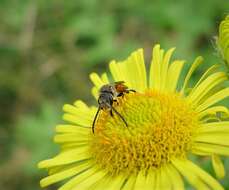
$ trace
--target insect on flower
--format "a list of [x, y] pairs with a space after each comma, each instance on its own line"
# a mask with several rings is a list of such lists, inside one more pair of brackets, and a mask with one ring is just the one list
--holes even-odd
[[[193, 87], [190, 83], [192, 74], [203, 61], [201, 56], [196, 58], [185, 76], [184, 80], [180, 80], [184, 65], [184, 60], [171, 60], [174, 51], [174, 47], [166, 51], [158, 44], [153, 47], [151, 65], [147, 76], [143, 49], [136, 50], [126, 59], [122, 61], [112, 61], [109, 65], [111, 76], [111, 80], [124, 82], [111, 83], [106, 73], [100, 75], [91, 72], [90, 77], [94, 85], [92, 92], [99, 104], [97, 114], [94, 106], [89, 106], [79, 99], [72, 105], [68, 104], [64, 105], [64, 120], [71, 123], [57, 125], [54, 141], [60, 145], [61, 149], [60, 153], [53, 157], [39, 162], [38, 167], [49, 171], [49, 175], [40, 181], [41, 187], [46, 187], [55, 183], [66, 180], [59, 190], [99, 190], [103, 189], [128, 190], [149, 190], [153, 189], [162, 190], [185, 190], [184, 179], [196, 189], [224, 190], [223, 186], [210, 174], [193, 161], [189, 159], [189, 155], [210, 157], [217, 178], [222, 178], [226, 175], [224, 166], [220, 156], [229, 156], [229, 146], [228, 142], [229, 134], [229, 113], [227, 105], [223, 106], [220, 102], [229, 97], [228, 78], [226, 73], [220, 70], [214, 65], [207, 70]], [[125, 122], [115, 112], [113, 106], [127, 121], [128, 127], [122, 126]], [[92, 135], [91, 126], [94, 119], [97, 135]], [[129, 89], [135, 89], [138, 93], [129, 93]], [[110, 111], [114, 112], [115, 117], [111, 117]]]
[[94, 131], [96, 120], [101, 109], [104, 110], [109, 110], [111, 116], [113, 117], [113, 111], [120, 117], [127, 127], [128, 126], [127, 123], [124, 118], [113, 106], [113, 102], [117, 102], [117, 98], [119, 97], [123, 97], [125, 93], [133, 92], [137, 92], [136, 91], [132, 89], [128, 89], [128, 88], [124, 83], [126, 82], [122, 81], [118, 81], [112, 84], [107, 84], [102, 86], [99, 91], [99, 95], [98, 102], [99, 106], [95, 116], [94, 119], [92, 127], [92, 131], [94, 134]]

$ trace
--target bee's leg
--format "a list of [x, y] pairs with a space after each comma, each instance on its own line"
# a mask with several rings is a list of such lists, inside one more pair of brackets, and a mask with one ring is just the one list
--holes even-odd
[[124, 97], [124, 93], [122, 92], [118, 94], [117, 97], [122, 97], [123, 98]]
[[110, 113], [111, 117], [113, 117], [113, 113], [111, 108]]
[[114, 99], [110, 99], [110, 103], [109, 108], [110, 110], [109, 111], [111, 116], [113, 117], [112, 106], [113, 106], [113, 102], [116, 102], [118, 100]]
[[101, 108], [99, 107], [95, 115], [92, 126], [92, 131], [94, 135], [94, 133], [95, 125], [97, 117]]
[[113, 107], [112, 106], [112, 111], [113, 109], [115, 113], [121, 118], [124, 123], [125, 123], [126, 127], [128, 127], [128, 124], [127, 123], [121, 114]]
[[[117, 99], [113, 99], [113, 103], [114, 101], [118, 106], [119, 104], [119, 103]], [[112, 105], [113, 105], [113, 104], [112, 103]]]
[[114, 111], [122, 120], [126, 126], [127, 128], [128, 126], [128, 124], [127, 123], [121, 114], [111, 105], [107, 104], [108, 107], [110, 107], [110, 109]]
[[133, 89], [129, 89], [126, 91], [127, 93], [132, 92], [137, 92]]

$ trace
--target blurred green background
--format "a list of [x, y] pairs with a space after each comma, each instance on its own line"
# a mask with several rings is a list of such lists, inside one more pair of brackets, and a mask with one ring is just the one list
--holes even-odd
[[[129, 55], [131, 51], [141, 47], [145, 49], [146, 59], [149, 63], [152, 45], [159, 42], [163, 48], [177, 47], [175, 57], [187, 60], [187, 68], [191, 63], [196, 55], [204, 55], [205, 63], [201, 70], [195, 74], [193, 81], [197, 80], [203, 70], [212, 64], [221, 62], [214, 45], [213, 36], [217, 34], [218, 26], [220, 22], [229, 11], [229, 0], [208, 0], [204, 1], [180, 0], [141, 1], [137, 0], [68, 0], [64, 1], [60, 0], [0, 0], [0, 190], [39, 190], [39, 179], [47, 173], [36, 168], [36, 162], [54, 155], [59, 149], [52, 141], [55, 125], [61, 122], [62, 108], [63, 103], [71, 103], [77, 99], [81, 99], [90, 104], [94, 104], [90, 91], [92, 85], [88, 78], [89, 73], [93, 71], [101, 73], [108, 70], [107, 63], [112, 59], [122, 59]], [[203, 167], [213, 174], [209, 161], [202, 158]], [[229, 188], [229, 174], [222, 182], [227, 190]], [[229, 158], [225, 162], [228, 171], [229, 167]], [[57, 186], [52, 186], [47, 189], [54, 190]]]

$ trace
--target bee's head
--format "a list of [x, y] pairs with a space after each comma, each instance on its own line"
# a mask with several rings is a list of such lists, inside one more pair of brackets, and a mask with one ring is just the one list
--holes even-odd
[[100, 89], [100, 94], [103, 93], [109, 93], [113, 95], [115, 95], [116, 91], [115, 87], [113, 85], [107, 84], [105, 85], [103, 85]]

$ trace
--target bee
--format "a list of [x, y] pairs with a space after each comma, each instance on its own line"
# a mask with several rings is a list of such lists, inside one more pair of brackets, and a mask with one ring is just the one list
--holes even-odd
[[128, 127], [128, 125], [123, 116], [113, 107], [113, 103], [116, 102], [117, 102], [117, 97], [123, 97], [125, 93], [133, 92], [137, 92], [136, 91], [132, 89], [128, 89], [128, 88], [124, 83], [126, 82], [122, 81], [119, 81], [112, 84], [107, 84], [102, 86], [99, 91], [98, 105], [99, 105], [98, 109], [95, 115], [92, 127], [92, 131], [94, 134], [94, 131], [96, 120], [101, 109], [102, 110], [107, 110], [109, 111], [111, 116], [113, 117], [113, 112], [115, 112], [117, 114], [127, 127]]

